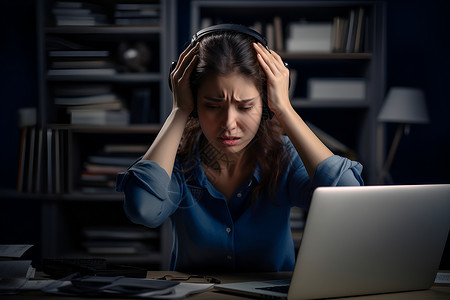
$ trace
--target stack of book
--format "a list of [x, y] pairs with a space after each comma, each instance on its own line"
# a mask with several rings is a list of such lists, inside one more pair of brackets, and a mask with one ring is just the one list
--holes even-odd
[[54, 6], [52, 10], [55, 20], [55, 24], [58, 26], [90, 26], [107, 25], [107, 16], [105, 12], [102, 7], [91, 3], [83, 2], [61, 1], [57, 1]]
[[116, 25], [133, 26], [156, 26], [160, 25], [161, 20], [160, 5], [159, 3], [117, 3], [115, 9], [114, 18], [114, 22]]
[[99, 255], [103, 256], [108, 255], [120, 255], [143, 254], [147, 254], [156, 250], [157, 246], [153, 245], [152, 240], [156, 241], [159, 236], [157, 232], [146, 228], [134, 226], [127, 227], [87, 227], [83, 229], [84, 240], [82, 244], [88, 253], [94, 255]]
[[80, 183], [81, 191], [87, 193], [99, 193], [104, 192], [109, 193], [114, 191], [115, 185], [115, 180], [117, 173], [125, 171], [128, 167], [147, 151], [148, 147], [147, 145], [126, 145], [106, 144], [100, 152], [95, 155], [88, 156], [83, 164], [83, 169], [81, 174]]
[[70, 115], [70, 124], [85, 125], [114, 125], [121, 126], [129, 124], [129, 115], [128, 111], [124, 105], [122, 99], [112, 91], [111, 85], [93, 84], [86, 84], [84, 85], [72, 85], [55, 87], [54, 92], [55, 97], [53, 102], [60, 108], [65, 110]]
[[50, 76], [70, 76], [79, 75], [77, 76], [104, 75], [108, 76], [117, 74], [115, 66], [111, 61], [110, 56], [110, 52], [107, 50], [79, 49], [56, 49], [49, 51], [49, 63], [50, 67], [47, 73]]

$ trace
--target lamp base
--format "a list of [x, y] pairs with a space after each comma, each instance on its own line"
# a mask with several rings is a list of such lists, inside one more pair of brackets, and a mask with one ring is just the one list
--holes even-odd
[[[392, 184], [393, 182], [392, 178], [389, 172], [392, 163], [399, 144], [400, 140], [405, 129], [405, 124], [402, 123], [398, 125], [398, 126], [391, 146], [385, 163], [380, 175], [379, 174], [378, 183], [381, 184], [388, 183]], [[386, 181], [384, 180], [387, 179]]]

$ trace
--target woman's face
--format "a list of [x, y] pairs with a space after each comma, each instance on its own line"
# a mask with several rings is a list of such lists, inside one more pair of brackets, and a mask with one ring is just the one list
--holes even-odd
[[208, 76], [199, 88], [197, 95], [197, 108], [200, 125], [204, 135], [211, 144], [217, 149], [225, 153], [237, 153], [244, 149], [254, 138], [258, 130], [261, 121], [262, 111], [262, 100], [259, 91], [251, 79], [239, 73], [235, 72], [228, 75], [222, 75]]

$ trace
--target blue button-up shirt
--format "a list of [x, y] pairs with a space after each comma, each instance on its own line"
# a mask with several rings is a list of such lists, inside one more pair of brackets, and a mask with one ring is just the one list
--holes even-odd
[[[303, 163], [290, 141], [286, 137], [286, 149], [291, 157], [291, 162], [278, 184], [276, 192], [276, 199], [272, 200], [262, 193], [252, 206], [251, 195], [260, 178], [258, 167], [251, 177], [234, 192], [229, 206], [224, 195], [217, 190], [207, 178], [201, 167], [199, 157], [197, 157], [198, 164], [188, 172], [173, 172], [171, 179], [156, 162], [140, 160], [134, 164], [124, 173], [119, 174], [117, 178], [117, 190], [125, 193], [124, 209], [127, 215], [133, 222], [154, 228], [162, 224], [168, 217], [172, 221], [173, 245], [170, 264], [170, 270], [255, 271], [273, 271], [292, 270], [295, 262], [294, 246], [289, 223], [290, 210], [293, 205], [307, 210], [310, 204], [312, 191], [318, 186], [363, 185], [361, 176], [362, 166], [358, 163], [336, 155], [325, 160], [318, 166], [311, 181]], [[173, 169], [179, 169], [178, 161]]]

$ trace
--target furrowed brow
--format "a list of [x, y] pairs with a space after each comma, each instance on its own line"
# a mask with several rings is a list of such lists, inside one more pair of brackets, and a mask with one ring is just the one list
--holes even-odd
[[205, 96], [204, 98], [207, 100], [215, 102], [221, 102], [226, 100], [223, 98], [217, 98]]

